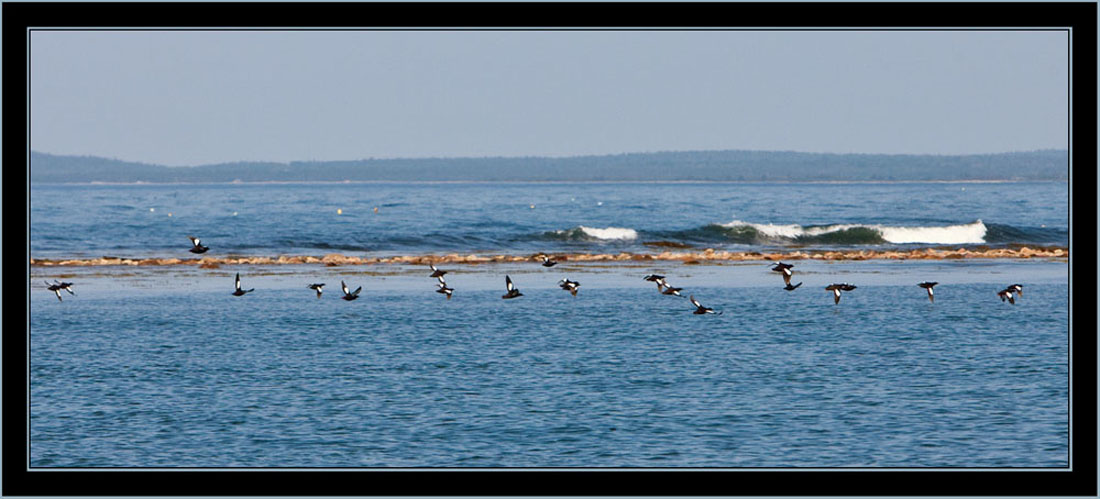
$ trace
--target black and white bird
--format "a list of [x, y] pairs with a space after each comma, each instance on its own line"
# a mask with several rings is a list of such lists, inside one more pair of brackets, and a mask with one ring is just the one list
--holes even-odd
[[439, 278], [446, 274], [448, 272], [446, 271], [442, 271], [438, 269], [431, 263], [428, 264], [433, 272], [432, 273], [429, 277]]
[[833, 291], [834, 295], [834, 304], [839, 304], [841, 296], [841, 291], [850, 291], [856, 289], [856, 286], [847, 283], [843, 283], [839, 284], [834, 283], [824, 289], [828, 290]]
[[308, 288], [313, 289], [316, 291], [317, 299], [321, 298], [323, 290], [322, 288], [326, 285], [323, 283], [315, 283], [309, 285]]
[[1003, 303], [1006, 300], [1010, 302], [1011, 304], [1015, 304], [1015, 297], [1014, 295], [1018, 294], [1017, 289], [1013, 287], [1009, 287], [997, 293], [1001, 299]]
[[576, 296], [580, 283], [566, 279], [563, 279], [558, 283], [561, 289], [569, 291], [574, 297]]
[[658, 286], [658, 290], [663, 294], [668, 295], [681, 296], [679, 292], [683, 289], [681, 288], [676, 288], [669, 285], [667, 283], [664, 279], [660, 279], [656, 281]]
[[644, 277], [643, 279], [647, 281], [656, 282], [665, 278], [666, 277], [662, 275], [658, 275], [652, 274]]
[[540, 255], [540, 259], [541, 258], [543, 262], [541, 265], [545, 267], [551, 267], [557, 264], [558, 262], [553, 260], [553, 259], [546, 255]]
[[61, 290], [65, 290], [72, 295], [76, 295], [71, 289], [72, 283], [59, 282], [55, 280], [53, 284], [46, 282], [48, 290], [55, 292], [56, 295], [59, 301], [63, 301], [60, 292]]
[[723, 312], [715, 312], [712, 308], [704, 307], [691, 295], [689, 298], [692, 304], [697, 307], [693, 314], [708, 314], [706, 313], [716, 314], [720, 315]]
[[792, 286], [788, 281], [786, 285], [783, 289], [784, 289], [788, 291], [792, 291], [796, 289], [804, 283], [800, 282], [797, 284]]
[[925, 281], [927, 282], [922, 282], [917, 285], [927, 290], [929, 301], [934, 303], [934, 294], [933, 287], [939, 283], [937, 282], [929, 282]]
[[235, 279], [235, 290], [232, 294], [235, 296], [241, 296], [249, 292], [254, 291], [254, 288], [247, 290], [241, 290], [241, 283], [239, 273], [237, 273]]
[[447, 299], [451, 299], [454, 289], [447, 287], [446, 283], [442, 275], [436, 277], [440, 282], [436, 285], [440, 288], [436, 292], [440, 293], [445, 294]]
[[54, 280], [54, 283], [59, 286], [66, 291], [71, 295], [76, 295], [72, 290], [73, 283], [69, 282], [59, 282], [56, 280]]
[[507, 293], [501, 297], [504, 299], [509, 299], [518, 297], [523, 296], [514, 285], [511, 280], [509, 276], [506, 275], [506, 285]]
[[791, 277], [793, 274], [791, 270], [793, 266], [792, 264], [785, 264], [780, 262], [770, 270], [782, 273], [785, 284], [789, 286], [790, 284]]
[[1014, 284], [1009, 286], [1005, 289], [1009, 289], [1014, 290], [1014, 291], [1017, 297], [1023, 296], [1022, 295], [1022, 287], [1024, 287], [1020, 284]]
[[202, 245], [201, 246], [200, 239], [192, 236], [188, 236], [192, 243], [193, 243], [193, 247], [189, 251], [193, 253], [200, 254], [205, 252], [210, 248]]
[[349, 301], [357, 299], [362, 289], [362, 286], [360, 286], [352, 292], [349, 292], [349, 288], [347, 286], [344, 281], [341, 281], [341, 288], [344, 294], [343, 299]]

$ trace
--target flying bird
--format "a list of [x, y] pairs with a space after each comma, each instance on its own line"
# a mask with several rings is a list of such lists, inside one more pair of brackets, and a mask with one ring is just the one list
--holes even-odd
[[323, 283], [314, 283], [316, 284], [311, 284], [307, 287], [316, 291], [317, 299], [321, 298], [323, 290], [322, 288], [326, 285]]
[[68, 282], [58, 282], [55, 278], [54, 284], [58, 286], [62, 289], [66, 291], [71, 295], [75, 295], [71, 288], [74, 283]]
[[786, 285], [790, 286], [790, 280], [792, 275], [792, 271], [790, 269], [794, 266], [791, 264], [785, 264], [781, 262], [774, 266], [771, 270], [776, 272], [780, 272], [783, 274], [783, 278]]
[[249, 292], [254, 291], [254, 288], [247, 290], [242, 290], [241, 285], [239, 273], [237, 273], [235, 280], [235, 290], [232, 294], [235, 296], [241, 296]]
[[192, 236], [188, 236], [192, 243], [193, 243], [193, 247], [189, 251], [193, 253], [200, 254], [205, 252], [210, 248], [200, 244], [200, 239]]
[[540, 255], [540, 257], [543, 261], [542, 266], [547, 267], [551, 267], [557, 264], [558, 262], [552, 259], [546, 255]]
[[1015, 300], [1014, 293], [1016, 293], [1016, 289], [1014, 287], [1010, 287], [997, 293], [999, 297], [1000, 297], [1003, 303], [1007, 299], [1011, 304], [1015, 305]]
[[513, 284], [509, 276], [506, 275], [506, 282], [507, 294], [501, 296], [504, 299], [509, 299], [518, 297], [524, 295], [518, 291]]
[[71, 287], [72, 283], [60, 283], [55, 280], [53, 284], [46, 282], [48, 290], [55, 292], [56, 295], [59, 301], [63, 301], [60, 292], [60, 291], [64, 289], [71, 294], [76, 294], [72, 292]]
[[564, 279], [558, 282], [561, 289], [569, 291], [574, 297], [576, 296], [580, 283], [572, 280]]
[[933, 287], [939, 283], [937, 282], [929, 282], [925, 281], [927, 282], [922, 282], [917, 285], [927, 290], [927, 291], [930, 302], [934, 303], [934, 294]]
[[441, 278], [443, 275], [447, 273], [447, 271], [442, 271], [437, 269], [434, 265], [434, 264], [429, 263], [429, 265], [433, 272], [432, 273], [429, 277]]
[[720, 314], [723, 312], [715, 312], [712, 308], [704, 307], [691, 295], [689, 298], [692, 304], [697, 307], [693, 314], [705, 314], [709, 313], [714, 314]]
[[834, 304], [839, 304], [841, 296], [841, 291], [850, 291], [856, 289], [856, 286], [846, 283], [837, 284], [833, 284], [824, 288], [827, 290], [833, 291], [834, 295]]
[[344, 281], [341, 281], [341, 287], [344, 294], [343, 299], [349, 301], [356, 300], [363, 287], [359, 286], [354, 292], [349, 292], [348, 288]]
[[436, 292], [440, 293], [445, 294], [447, 299], [450, 300], [453, 292], [453, 288], [447, 287], [446, 283], [442, 275], [438, 276], [437, 277], [440, 282], [436, 285], [440, 288]]
[[679, 292], [683, 289], [681, 288], [676, 288], [669, 285], [667, 283], [664, 279], [660, 279], [656, 281], [658, 289], [662, 294], [669, 295], [681, 296]]
[[1018, 297], [1022, 296], [1022, 287], [1024, 287], [1020, 284], [1014, 284], [1009, 286], [1005, 289], [1010, 289], [1015, 291], [1015, 293]]
[[647, 281], [656, 282], [664, 279], [665, 277], [666, 276], [652, 274], [644, 277], [643, 279]]

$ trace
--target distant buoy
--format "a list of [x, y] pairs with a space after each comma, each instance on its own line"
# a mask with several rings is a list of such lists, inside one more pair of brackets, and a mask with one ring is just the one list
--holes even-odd
[[374, 207], [373, 210], [374, 213], [378, 213], [379, 212], [379, 208], [378, 207]]
[[602, 204], [602, 201], [601, 201], [597, 203], [598, 206], [602, 206], [603, 202]]
[[151, 212], [155, 212], [155, 208], [150, 208], [149, 212], [150, 211]]
[[168, 214], [168, 217], [172, 217], [172, 213], [170, 211]]
[[532, 203], [530, 206], [530, 209], [534, 209], [535, 207], [534, 203], [533, 205]]
[[233, 216], [237, 216], [238, 214], [238, 212], [233, 212]]
[[338, 209], [337, 212], [338, 215], [341, 215], [342, 213], [342, 209]]

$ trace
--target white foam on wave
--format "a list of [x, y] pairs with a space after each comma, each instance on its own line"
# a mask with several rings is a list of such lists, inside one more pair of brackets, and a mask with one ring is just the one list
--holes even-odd
[[768, 237], [793, 239], [802, 236], [814, 236], [856, 228], [867, 228], [877, 230], [885, 241], [896, 244], [909, 243], [948, 244], [974, 244], [983, 243], [987, 228], [980, 219], [972, 223], [935, 227], [909, 227], [887, 226], [875, 224], [840, 224], [806, 228], [797, 224], [759, 224], [735, 220], [720, 226], [729, 228], [748, 226]]
[[966, 224], [938, 227], [880, 227], [883, 239], [892, 243], [922, 243], [955, 244], [983, 243], [987, 228], [980, 219], [970, 224]]
[[577, 227], [588, 236], [598, 239], [605, 240], [631, 240], [636, 239], [638, 235], [635, 230], [628, 228], [609, 227], [605, 228], [593, 228], [582, 226]]
[[758, 224], [737, 220], [721, 225], [722, 227], [732, 228], [742, 226], [748, 226], [752, 227], [762, 234], [771, 237], [793, 238], [806, 233], [802, 226], [795, 224], [784, 225], [768, 224]]

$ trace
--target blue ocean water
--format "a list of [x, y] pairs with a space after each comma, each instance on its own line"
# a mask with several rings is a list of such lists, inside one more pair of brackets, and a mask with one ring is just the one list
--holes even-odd
[[[796, 262], [796, 292], [782, 291], [779, 276], [760, 263], [685, 265], [678, 262], [595, 264], [450, 266], [451, 301], [436, 293], [426, 268], [285, 266], [32, 268], [30, 284], [30, 464], [35, 467], [280, 466], [303, 467], [842, 467], [1056, 467], [1068, 465], [1068, 281], [1065, 261]], [[187, 235], [199, 235], [215, 257], [230, 254], [377, 254], [656, 251], [654, 240], [730, 249], [1068, 244], [1067, 189], [1064, 183], [918, 184], [376, 184], [154, 185], [35, 185], [30, 193], [32, 257], [191, 256]], [[661, 295], [640, 276], [657, 270], [722, 315], [694, 315], [688, 299]], [[859, 285], [836, 306], [823, 285], [844, 280]], [[1026, 286], [1016, 306], [997, 300], [996, 291], [1016, 281]], [[76, 281], [75, 294], [58, 301], [42, 280]], [[501, 301], [504, 274], [509, 272], [525, 296]], [[365, 288], [357, 301], [339, 300], [339, 280]], [[576, 299], [553, 285], [564, 276], [583, 282]], [[255, 293], [230, 296], [236, 272]], [[915, 283], [938, 280], [934, 305]], [[311, 281], [328, 283], [322, 300], [304, 286]]]
[[723, 315], [694, 315], [687, 299], [661, 295], [634, 274], [637, 285], [587, 288], [600, 274], [581, 274], [582, 289], [576, 298], [550, 284], [557, 276], [514, 276], [525, 297], [501, 301], [502, 289], [461, 289], [448, 301], [432, 291], [427, 277], [422, 289], [391, 289], [351, 275], [351, 285], [365, 284], [360, 300], [344, 302], [333, 279], [319, 300], [300, 280], [276, 286], [245, 277], [245, 285], [261, 288], [243, 297], [231, 297], [231, 273], [222, 272], [218, 289], [191, 289], [186, 283], [160, 288], [150, 281], [127, 290], [82, 288], [59, 303], [50, 292], [31, 293], [31, 465], [38, 467], [200, 466], [385, 467], [1057, 467], [1068, 465], [1067, 285], [1030, 283], [1016, 306], [997, 300], [993, 283], [940, 284], [934, 305], [915, 284], [861, 285], [834, 306], [830, 293], [810, 284], [791, 294], [779, 288], [691, 287], [690, 292]]
[[420, 254], [432, 252], [487, 253], [650, 251], [661, 248], [644, 243], [663, 242], [736, 250], [763, 248], [894, 247], [1031, 244], [1068, 246], [1068, 188], [1065, 182], [1029, 183], [894, 183], [872, 184], [751, 183], [429, 183], [134, 185], [32, 185], [30, 208], [30, 242], [32, 258], [119, 256], [123, 257], [190, 256], [188, 234], [200, 237], [212, 256], [231, 254]]

